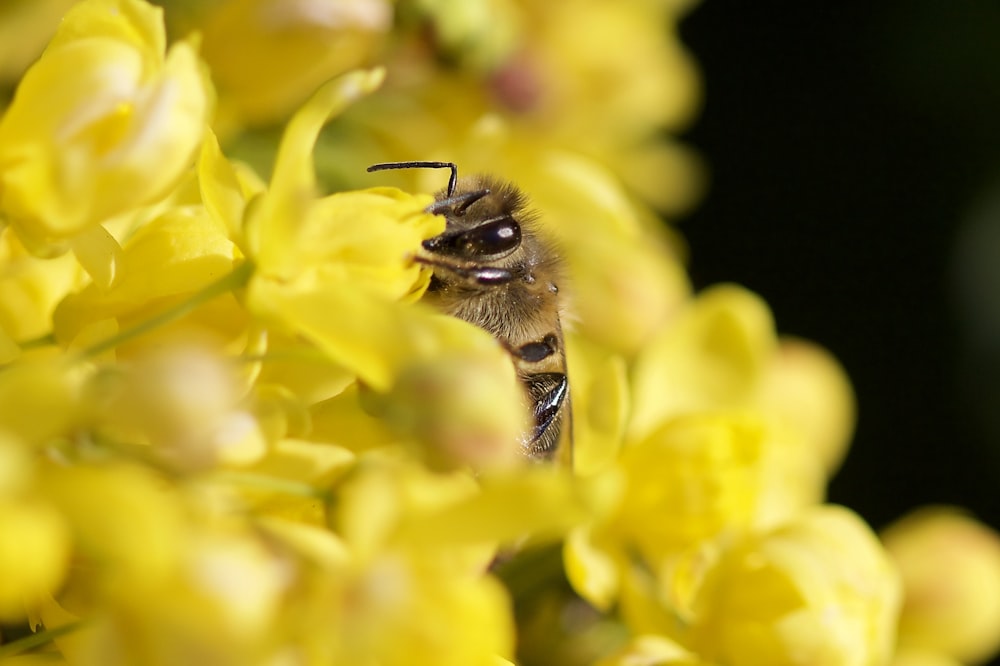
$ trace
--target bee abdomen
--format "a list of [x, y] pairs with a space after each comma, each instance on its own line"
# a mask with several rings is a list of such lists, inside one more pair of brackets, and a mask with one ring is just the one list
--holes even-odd
[[554, 453], [559, 444], [562, 426], [562, 421], [559, 417], [568, 396], [568, 380], [564, 373], [551, 372], [529, 375], [523, 380], [532, 401], [534, 426], [526, 444], [532, 457], [548, 458]]

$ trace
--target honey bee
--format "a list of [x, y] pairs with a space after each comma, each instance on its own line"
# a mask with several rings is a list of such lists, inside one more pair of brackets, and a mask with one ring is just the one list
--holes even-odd
[[415, 260], [434, 270], [426, 295], [441, 311], [478, 326], [493, 335], [510, 354], [517, 374], [532, 407], [533, 427], [522, 436], [521, 446], [527, 457], [543, 460], [552, 459], [558, 451], [568, 460], [572, 444], [569, 389], [561, 324], [558, 280], [561, 273], [558, 256], [538, 233], [535, 216], [527, 210], [527, 198], [513, 185], [488, 176], [459, 177], [456, 164], [448, 162], [414, 161], [376, 164], [367, 171], [413, 168], [450, 168], [448, 187], [439, 193], [426, 211], [446, 217], [446, 229], [439, 235], [424, 241]]

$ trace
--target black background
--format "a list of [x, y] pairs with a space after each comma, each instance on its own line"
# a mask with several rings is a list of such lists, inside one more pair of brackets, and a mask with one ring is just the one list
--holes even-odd
[[979, 276], [965, 292], [957, 291], [955, 275], [966, 265], [1000, 266], [1000, 234], [991, 256], [989, 243], [972, 242], [982, 251], [971, 258], [957, 253], [958, 243], [1000, 172], [1000, 2], [920, 0], [819, 3], [774, 2], [730, 3], [709, 0], [693, 10], [681, 24], [681, 36], [704, 72], [704, 108], [684, 138], [704, 155], [713, 175], [710, 191], [698, 209], [678, 223], [691, 246], [691, 271], [696, 287], [734, 280], [762, 295], [773, 309], [780, 331], [814, 340], [830, 349], [846, 367], [857, 392], [860, 419], [851, 453], [830, 487], [830, 500], [852, 507], [878, 529], [920, 504], [960, 504], [994, 527], [1000, 526], [1000, 458], [992, 411], [1000, 412], [1000, 364], [992, 342], [1000, 337], [976, 332], [981, 303], [996, 297], [1000, 282]]

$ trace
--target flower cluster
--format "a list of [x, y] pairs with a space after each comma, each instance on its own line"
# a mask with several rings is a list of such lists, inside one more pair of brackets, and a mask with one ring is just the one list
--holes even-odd
[[[823, 504], [825, 485], [845, 453], [855, 418], [850, 384], [835, 360], [811, 343], [778, 337], [762, 299], [733, 284], [693, 294], [684, 272], [682, 244], [657, 219], [694, 203], [703, 180], [696, 157], [668, 137], [697, 107], [696, 69], [671, 32], [688, 5], [682, 1], [373, 0], [168, 2], [163, 9], [139, 0], [26, 3], [0, 23], [9, 57], [0, 73], [17, 87], [0, 120], [0, 656], [14, 663], [287, 665], [720, 664], [898, 665], [984, 659], [1000, 639], [1000, 540], [980, 524], [952, 512], [917, 514], [879, 538], [849, 509]], [[573, 459], [565, 464], [529, 464], [519, 453], [529, 411], [508, 352], [483, 330], [422, 303], [431, 272], [413, 256], [445, 223], [427, 210], [438, 173], [364, 173], [372, 162], [435, 159], [515, 181], [527, 194], [566, 263], [565, 343], [572, 398]], [[953, 537], [975, 547], [948, 551]]]

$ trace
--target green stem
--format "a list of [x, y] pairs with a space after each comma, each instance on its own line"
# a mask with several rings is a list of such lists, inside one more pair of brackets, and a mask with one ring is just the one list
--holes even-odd
[[81, 620], [39, 632], [0, 646], [0, 659], [17, 655], [37, 647], [43, 646], [64, 635], [77, 631], [85, 625], [86, 621]]
[[21, 343], [20, 346], [23, 350], [46, 346], [56, 344], [56, 339], [53, 333], [50, 333]]
[[114, 348], [127, 341], [140, 336], [150, 331], [180, 319], [204, 304], [228, 292], [246, 285], [254, 270], [252, 262], [247, 260], [221, 279], [207, 286], [188, 299], [128, 329], [84, 349], [81, 353], [83, 357], [92, 357]]

